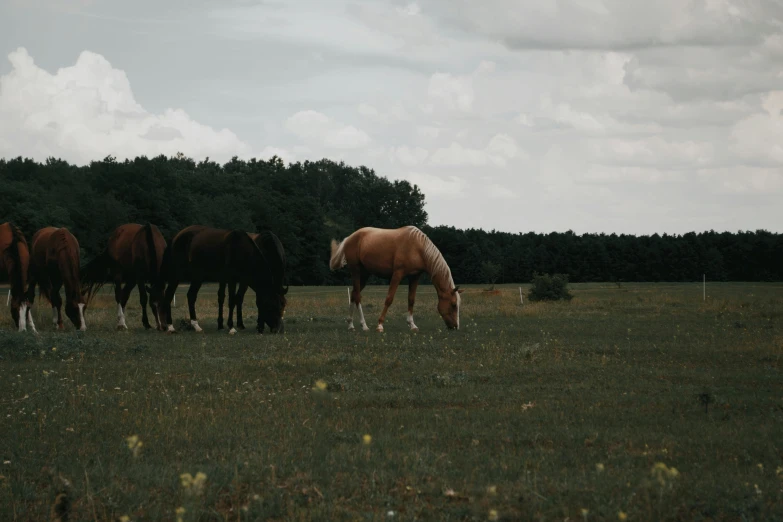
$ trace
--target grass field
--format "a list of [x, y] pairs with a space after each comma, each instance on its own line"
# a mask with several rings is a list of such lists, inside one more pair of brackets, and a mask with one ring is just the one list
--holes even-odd
[[[53, 332], [48, 305], [34, 307], [40, 337], [12, 332], [9, 310], [0, 310], [0, 520], [49, 521], [52, 510], [67, 510], [71, 520], [350, 520], [644, 520], [783, 520], [783, 284], [712, 284], [704, 303], [701, 284], [571, 284], [575, 298], [570, 303], [520, 304], [517, 286], [493, 293], [471, 286], [463, 296], [460, 331], [447, 331], [436, 313], [433, 288], [421, 287], [415, 315], [420, 333], [407, 331], [403, 286], [386, 321], [386, 333], [346, 331], [347, 297], [346, 288], [291, 288], [285, 336], [257, 335], [250, 328], [232, 337], [216, 330], [215, 287], [202, 288], [198, 305], [203, 335], [183, 329], [175, 336], [142, 329], [136, 291], [128, 307], [129, 332], [115, 332], [115, 305], [107, 290], [86, 312], [88, 332]], [[382, 286], [364, 291], [366, 319], [374, 327], [386, 292]], [[185, 293], [179, 293], [174, 323], [186, 317]], [[246, 299], [246, 325], [255, 324], [252, 292]]]

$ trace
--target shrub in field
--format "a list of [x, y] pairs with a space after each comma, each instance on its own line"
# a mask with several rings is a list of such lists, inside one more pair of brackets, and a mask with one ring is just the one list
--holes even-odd
[[573, 297], [568, 290], [568, 274], [553, 274], [555, 275], [533, 273], [532, 286], [528, 294], [529, 301], [566, 300], [570, 301]]

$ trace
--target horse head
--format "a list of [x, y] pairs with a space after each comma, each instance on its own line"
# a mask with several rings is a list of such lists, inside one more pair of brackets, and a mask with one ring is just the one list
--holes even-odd
[[461, 302], [461, 298], [460, 294], [464, 291], [457, 286], [450, 291], [446, 292], [439, 292], [438, 311], [449, 329], [459, 329], [459, 310]]

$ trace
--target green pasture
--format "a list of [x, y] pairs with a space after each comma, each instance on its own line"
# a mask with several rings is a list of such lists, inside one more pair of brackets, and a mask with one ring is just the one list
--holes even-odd
[[[254, 294], [245, 297], [245, 330], [233, 336], [216, 329], [216, 286], [202, 287], [197, 306], [202, 335], [187, 328], [186, 287], [180, 287], [173, 313], [178, 333], [171, 335], [142, 329], [136, 290], [127, 308], [128, 331], [116, 332], [116, 306], [108, 286], [86, 310], [87, 332], [53, 330], [49, 305], [36, 300], [34, 315], [40, 335], [14, 333], [3, 293], [0, 314], [0, 521], [47, 521], [59, 513], [71, 520], [107, 521], [372, 520], [783, 520], [783, 284], [708, 284], [706, 301], [700, 284], [571, 284], [571, 303], [520, 303], [518, 286], [467, 287], [462, 303], [460, 331], [447, 331], [436, 312], [433, 287], [421, 286], [414, 314], [420, 333], [409, 332], [405, 320], [407, 285], [401, 285], [383, 332], [348, 332], [346, 287], [291, 287], [285, 335], [255, 334]], [[364, 290], [364, 310], [369, 325], [375, 326], [387, 289], [380, 286]]]

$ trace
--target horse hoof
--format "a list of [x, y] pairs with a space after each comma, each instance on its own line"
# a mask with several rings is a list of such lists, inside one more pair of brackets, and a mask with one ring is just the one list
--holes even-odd
[[379, 324], [376, 329], [377, 332], [382, 333], [384, 332], [384, 330], [383, 326]]
[[231, 328], [228, 333], [230, 334], [228, 335], [234, 335], [238, 332], [237, 331], [235, 328]]
[[242, 324], [238, 324], [237, 327], [240, 330], [244, 330], [245, 328], [246, 327]]
[[118, 325], [117, 324], [116, 330], [119, 331], [123, 331], [128, 329], [126, 325], [120, 325], [122, 324]]
[[354, 331], [355, 329], [356, 328], [352, 325], [351, 324], [348, 328], [349, 331]]
[[362, 327], [362, 330], [365, 331], [369, 331], [369, 327], [365, 325], [365, 326]]
[[417, 333], [419, 332], [419, 328], [417, 327], [412, 327], [411, 330], [411, 332]]

